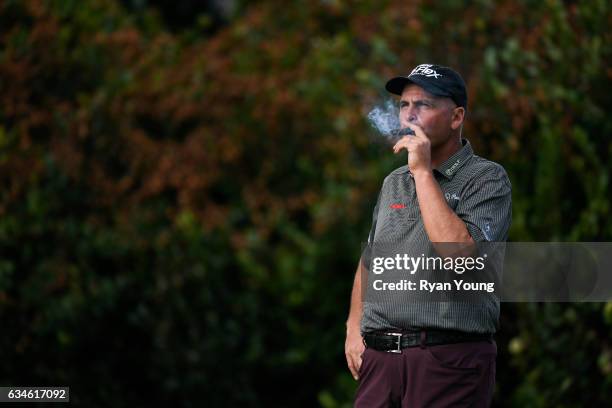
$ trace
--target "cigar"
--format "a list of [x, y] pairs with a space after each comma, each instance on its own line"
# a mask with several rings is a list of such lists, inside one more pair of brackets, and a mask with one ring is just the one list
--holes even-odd
[[404, 136], [409, 135], [415, 135], [415, 133], [412, 129], [408, 128], [403, 128], [401, 129], [396, 129], [392, 130], [389, 132], [389, 136], [391, 136], [391, 140], [392, 142], [396, 142]]

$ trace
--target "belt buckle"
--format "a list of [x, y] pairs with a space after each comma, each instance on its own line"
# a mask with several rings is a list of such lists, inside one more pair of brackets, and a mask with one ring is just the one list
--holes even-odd
[[403, 333], [399, 333], [392, 332], [388, 333], [385, 333], [385, 335], [394, 336], [396, 336], [396, 339], [395, 339], [397, 348], [395, 349], [386, 350], [386, 352], [391, 353], [402, 353], [401, 346], [401, 339], [403, 335]]

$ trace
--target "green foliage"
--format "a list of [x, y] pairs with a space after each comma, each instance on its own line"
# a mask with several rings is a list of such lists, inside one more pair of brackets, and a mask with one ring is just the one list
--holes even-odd
[[[132, 13], [111, 1], [28, 1], [6, 1], [0, 4], [0, 228], [0, 314], [4, 323], [0, 377], [4, 385], [53, 384], [71, 386], [73, 403], [89, 406], [136, 406], [155, 404], [186, 406], [350, 406], [354, 385], [343, 358], [344, 327], [356, 258], [368, 229], [376, 194], [385, 175], [403, 162], [377, 143], [363, 116], [379, 100], [385, 79], [429, 60], [456, 67], [468, 80], [470, 103], [465, 133], [480, 154], [504, 164], [513, 183], [512, 240], [609, 241], [612, 236], [610, 210], [611, 138], [612, 122], [608, 119], [611, 45], [609, 29], [610, 7], [605, 1], [498, 1], [457, 2], [349, 1], [302, 2], [282, 7], [268, 0], [248, 7], [225, 27], [205, 36], [206, 16], [196, 19], [197, 25], [178, 34], [167, 32], [155, 12]], [[502, 313], [495, 406], [573, 407], [605, 404], [612, 399], [611, 304], [504, 304]]]

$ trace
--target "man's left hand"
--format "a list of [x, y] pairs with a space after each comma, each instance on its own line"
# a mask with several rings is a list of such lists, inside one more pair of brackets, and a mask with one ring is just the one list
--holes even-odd
[[415, 135], [411, 136], [406, 136], [401, 139], [394, 145], [393, 149], [396, 154], [402, 149], [406, 149], [408, 153], [408, 164], [410, 171], [414, 174], [423, 171], [431, 172], [431, 146], [430, 141], [422, 129], [422, 128], [417, 125], [409, 123], [407, 126], [415, 132]]

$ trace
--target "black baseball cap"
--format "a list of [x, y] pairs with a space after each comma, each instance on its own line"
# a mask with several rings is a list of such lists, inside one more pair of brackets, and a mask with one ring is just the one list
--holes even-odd
[[387, 91], [400, 96], [405, 86], [409, 84], [416, 84], [433, 95], [450, 98], [459, 106], [464, 107], [467, 111], [467, 94], [465, 82], [459, 73], [448, 67], [432, 64], [421, 64], [414, 68], [410, 74], [405, 76], [394, 77], [387, 82], [385, 87]]

